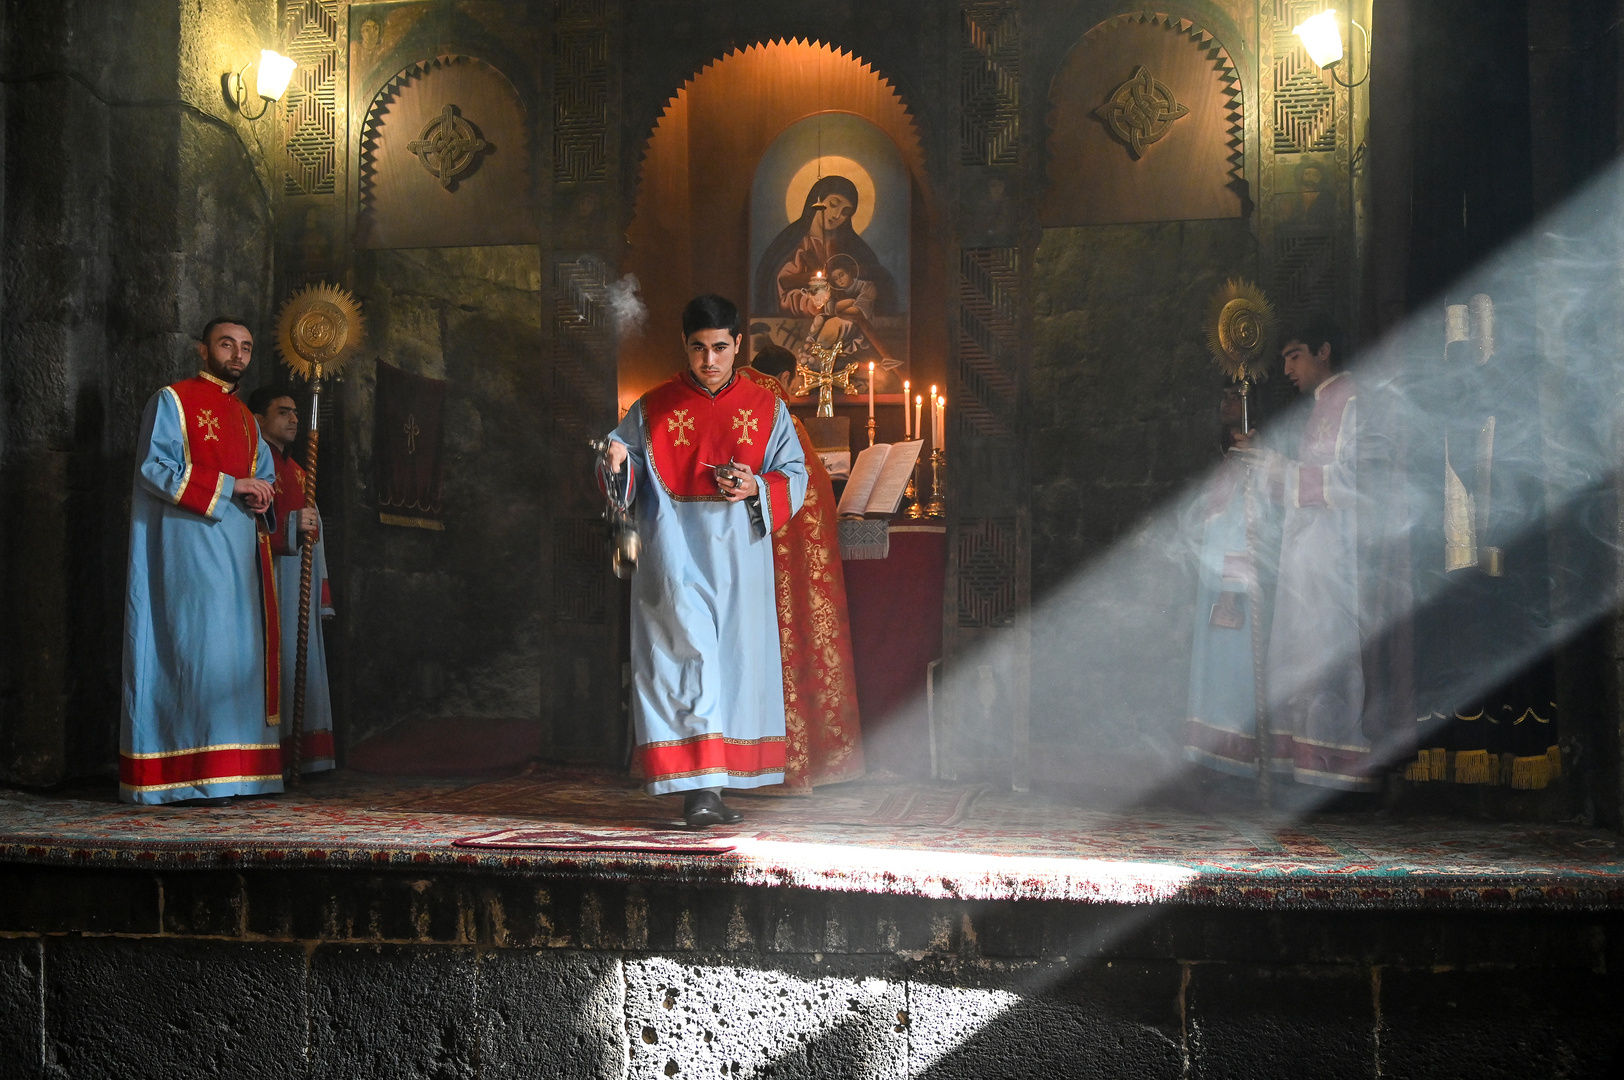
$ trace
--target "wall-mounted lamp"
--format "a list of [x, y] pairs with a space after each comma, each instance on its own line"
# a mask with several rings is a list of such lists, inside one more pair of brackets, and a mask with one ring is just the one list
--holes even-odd
[[256, 83], [256, 94], [263, 102], [259, 112], [251, 114], [247, 111], [247, 93], [245, 75], [251, 64], [245, 65], [242, 69], [227, 76], [228, 92], [231, 100], [245, 119], [256, 120], [263, 116], [271, 104], [281, 99], [285, 93], [293, 73], [297, 65], [296, 61], [271, 50], [261, 50]]
[[1341, 27], [1335, 9], [1327, 9], [1299, 24], [1292, 32], [1298, 37], [1313, 63], [1331, 72], [1334, 81], [1350, 89], [1367, 81], [1369, 76], [1370, 38], [1364, 27], [1350, 18], [1349, 23], [1364, 35], [1366, 66], [1365, 76], [1354, 82], [1343, 81], [1337, 75], [1337, 67], [1344, 58], [1345, 52]]

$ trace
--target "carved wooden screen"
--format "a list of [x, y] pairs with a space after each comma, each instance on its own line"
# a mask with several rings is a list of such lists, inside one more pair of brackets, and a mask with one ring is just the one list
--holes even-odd
[[1051, 85], [1046, 186], [1039, 221], [1045, 227], [1170, 220], [1192, 220], [1242, 216], [1244, 205], [1242, 95], [1240, 77], [1226, 51], [1205, 31], [1186, 20], [1148, 13], [1111, 19], [1089, 31], [1074, 48]]
[[492, 66], [468, 56], [443, 56], [406, 68], [387, 83], [374, 100], [361, 133], [359, 246], [371, 248], [431, 247], [534, 243], [538, 239], [533, 210], [530, 125], [525, 109], [511, 83]]

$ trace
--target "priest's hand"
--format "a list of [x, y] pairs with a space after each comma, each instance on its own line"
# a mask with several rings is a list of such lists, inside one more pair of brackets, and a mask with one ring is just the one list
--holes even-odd
[[1253, 442], [1258, 432], [1254, 429], [1250, 432], [1234, 431], [1232, 435], [1232, 447], [1237, 450], [1253, 450]]
[[274, 494], [272, 487], [268, 482], [252, 477], [234, 478], [233, 496], [241, 498], [250, 511], [257, 514], [265, 512], [272, 505]]
[[625, 445], [617, 440], [609, 439], [607, 447], [607, 454], [611, 474], [619, 474], [624, 463], [628, 456], [628, 451]]
[[716, 479], [719, 491], [728, 502], [737, 502], [755, 496], [759, 490], [757, 480], [749, 466], [736, 461], [716, 470]]
[[313, 507], [306, 507], [299, 511], [298, 531], [312, 541], [318, 540], [320, 532], [320, 520], [318, 510]]

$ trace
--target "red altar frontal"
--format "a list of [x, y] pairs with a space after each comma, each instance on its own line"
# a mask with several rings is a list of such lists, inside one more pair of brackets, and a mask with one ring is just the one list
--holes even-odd
[[870, 772], [922, 777], [930, 775], [930, 736], [926, 700], [927, 669], [942, 653], [942, 611], [946, 550], [944, 525], [902, 523], [891, 525], [886, 559], [843, 559], [866, 762]]

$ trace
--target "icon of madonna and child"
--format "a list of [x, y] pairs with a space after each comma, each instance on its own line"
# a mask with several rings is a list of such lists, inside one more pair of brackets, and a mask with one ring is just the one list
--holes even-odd
[[[781, 168], [776, 176], [758, 176], [754, 219], [756, 259], [750, 301], [752, 355], [771, 343], [786, 348], [808, 367], [820, 366], [813, 347], [825, 358], [835, 346], [841, 350], [835, 368], [858, 362], [852, 392], [866, 393], [868, 362], [875, 362], [875, 392], [897, 393], [908, 374], [907, 262], [908, 204], [906, 172], [884, 159], [865, 166], [844, 156], [796, 162], [798, 169]], [[811, 179], [807, 169], [821, 166], [846, 167]], [[802, 190], [799, 215], [783, 224], [791, 212], [798, 189]], [[897, 205], [883, 206], [888, 193]]]

